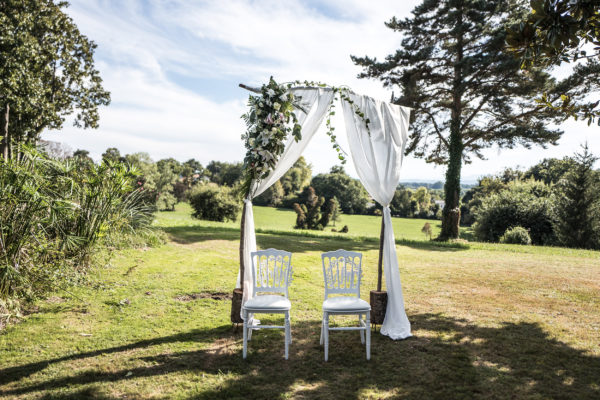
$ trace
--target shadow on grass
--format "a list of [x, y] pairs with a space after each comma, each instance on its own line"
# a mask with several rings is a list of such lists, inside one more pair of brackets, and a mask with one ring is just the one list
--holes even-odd
[[[371, 362], [364, 360], [364, 350], [356, 332], [332, 332], [331, 337], [330, 361], [325, 364], [319, 340], [320, 321], [308, 321], [293, 327], [294, 340], [289, 361], [283, 360], [283, 333], [279, 331], [263, 331], [255, 333], [250, 343], [248, 361], [241, 360], [241, 332], [234, 333], [229, 326], [200, 330], [137, 342], [121, 346], [78, 354], [0, 370], [0, 384], [13, 383], [42, 370], [52, 364], [113, 353], [123, 353], [123, 364], [141, 361], [146, 365], [107, 372], [90, 369], [79, 371], [64, 368], [65, 376], [50, 378], [32, 383], [28, 380], [8, 390], [0, 390], [0, 395], [11, 396], [36, 393], [48, 396], [51, 389], [67, 388], [77, 391], [78, 397], [68, 394], [44, 398], [108, 398], [92, 391], [87, 394], [88, 386], [186, 372], [204, 375], [209, 380], [214, 377], [215, 387], [190, 398], [274, 398], [286, 393], [291, 397], [314, 398], [350, 398], [386, 395], [402, 398], [560, 398], [597, 399], [600, 395], [600, 358], [588, 355], [552, 338], [536, 323], [505, 323], [498, 327], [485, 327], [470, 324], [466, 321], [435, 314], [410, 315], [416, 337], [397, 342], [377, 334], [373, 335]], [[181, 341], [193, 341], [199, 349], [174, 353], [166, 349], [160, 354], [146, 355], [132, 351]]]
[[[284, 231], [256, 229], [258, 247], [266, 248], [271, 247], [284, 249], [293, 252], [322, 251], [329, 251], [341, 248], [348, 250], [358, 251], [378, 249], [379, 245], [379, 238], [337, 235], [322, 235], [308, 231], [301, 230], [295, 231]], [[222, 227], [176, 226], [163, 228], [168, 234], [171, 240], [179, 244], [190, 244], [213, 240], [240, 241], [240, 232], [238, 228]], [[402, 239], [397, 239], [396, 244], [422, 250], [439, 251], [459, 251], [469, 249], [469, 245], [464, 243], [425, 241]]]

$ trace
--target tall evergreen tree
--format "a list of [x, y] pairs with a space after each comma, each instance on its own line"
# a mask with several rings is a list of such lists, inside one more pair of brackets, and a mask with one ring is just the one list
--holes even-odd
[[557, 209], [558, 221], [555, 230], [561, 244], [569, 247], [592, 248], [600, 248], [600, 191], [599, 172], [595, 171], [593, 167], [598, 158], [591, 154], [586, 143], [582, 153], [577, 153], [574, 158], [575, 165], [558, 186], [560, 199]]
[[411, 137], [406, 151], [429, 162], [447, 165], [441, 239], [456, 238], [459, 234], [460, 208], [460, 175], [463, 162], [470, 162], [472, 156], [483, 159], [482, 150], [493, 146], [512, 148], [518, 145], [525, 146], [555, 144], [562, 134], [560, 130], [550, 128], [551, 124], [560, 122], [563, 118], [555, 110], [536, 104], [530, 100], [540, 89], [552, 96], [560, 96], [556, 82], [545, 72], [536, 68], [526, 71], [520, 70], [520, 61], [505, 52], [506, 26], [526, 12], [518, 0], [425, 0], [412, 11], [412, 17], [402, 20], [393, 18], [385, 25], [403, 35], [401, 48], [381, 61], [368, 57], [352, 57], [353, 62], [365, 69], [358, 77], [380, 79], [386, 87], [399, 87], [402, 95], [391, 98], [394, 103], [414, 108]]

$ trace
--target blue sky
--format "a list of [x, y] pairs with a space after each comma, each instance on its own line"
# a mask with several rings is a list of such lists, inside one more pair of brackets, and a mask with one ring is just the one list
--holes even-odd
[[[280, 82], [305, 79], [352, 87], [354, 91], [382, 99], [389, 99], [391, 93], [375, 81], [360, 80], [355, 77], [361, 70], [350, 61], [349, 55], [386, 56], [400, 45], [400, 36], [385, 27], [383, 22], [394, 16], [407, 16], [419, 0], [326, 0], [222, 0], [218, 1], [164, 0], [73, 0], [68, 10], [81, 31], [97, 43], [96, 64], [112, 97], [112, 105], [101, 110], [100, 128], [96, 130], [80, 130], [65, 124], [64, 130], [45, 132], [44, 139], [62, 142], [74, 149], [88, 149], [96, 160], [107, 147], [118, 147], [122, 153], [147, 152], [155, 159], [173, 157], [182, 161], [193, 157], [205, 164], [211, 160], [242, 161], [244, 151], [240, 136], [245, 129], [240, 116], [244, 111], [248, 93], [238, 87], [238, 83], [259, 85], [272, 75]], [[544, 158], [571, 155], [586, 139], [596, 153], [600, 147], [600, 133], [597, 127], [588, 128], [584, 123], [568, 122], [563, 127], [565, 134], [559, 145], [545, 150], [540, 148], [505, 150], [491, 149], [486, 152], [487, 159], [463, 167], [463, 180], [471, 181], [482, 175], [498, 172], [506, 166], [529, 166]], [[316, 173], [327, 171], [337, 159], [325, 135], [320, 134], [312, 141], [304, 154]], [[444, 169], [407, 156], [403, 166], [403, 180], [443, 180]], [[346, 148], [343, 135], [339, 135], [342, 146]], [[349, 172], [356, 176], [352, 166], [348, 166]]]

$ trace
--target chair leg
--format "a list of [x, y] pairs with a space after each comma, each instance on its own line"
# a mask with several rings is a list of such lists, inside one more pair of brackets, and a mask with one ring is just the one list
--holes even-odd
[[285, 315], [285, 359], [287, 360], [289, 357], [289, 345], [291, 338], [290, 331], [290, 327], [289, 312], [286, 312]]
[[248, 316], [246, 311], [243, 311], [243, 359], [246, 359], [247, 353], [247, 343], [248, 329], [248, 325], [247, 320], [248, 320], [247, 316]]
[[324, 343], [324, 358], [326, 362], [328, 361], [329, 339], [329, 314], [326, 312], [324, 312], [323, 321], [324, 327], [323, 325]]
[[[364, 330], [361, 329], [359, 332], [360, 332], [361, 343], [364, 344], [365, 344], [365, 335]], [[362, 329], [363, 325], [362, 314], [359, 314], [358, 317], [359, 323], [359, 327], [361, 327]]]
[[370, 360], [371, 356], [371, 350], [370, 348], [371, 344], [371, 340], [370, 319], [370, 313], [367, 313], [366, 316], [366, 356], [367, 360]]
[[323, 317], [321, 325], [320, 338], [320, 345], [323, 345], [324, 341], [324, 319]]
[[291, 317], [287, 318], [289, 319], [289, 343], [292, 344], [292, 339], [291, 322]]

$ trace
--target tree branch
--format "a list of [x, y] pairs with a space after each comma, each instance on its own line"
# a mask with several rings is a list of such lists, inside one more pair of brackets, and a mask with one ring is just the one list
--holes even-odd
[[482, 132], [465, 143], [464, 147], [470, 146], [470, 145], [495, 129], [503, 125], [508, 122], [513, 121], [517, 119], [534, 113], [542, 109], [542, 106], [538, 106], [533, 109], [515, 116], [503, 120]]

